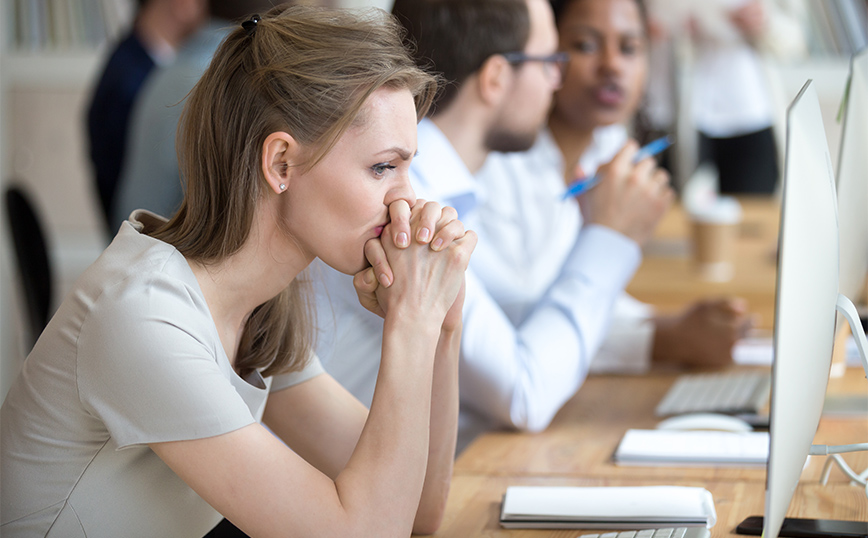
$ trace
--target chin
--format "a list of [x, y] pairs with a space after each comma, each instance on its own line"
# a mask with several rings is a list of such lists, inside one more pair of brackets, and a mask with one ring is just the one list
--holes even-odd
[[340, 258], [336, 259], [320, 257], [321, 261], [333, 269], [341, 273], [348, 275], [354, 275], [370, 265], [367, 261], [363, 253], [362, 252], [358, 258]]
[[370, 266], [367, 260], [363, 260], [363, 261], [349, 268], [345, 271], [338, 270], [342, 272], [349, 275], [354, 275]]
[[627, 115], [622, 111], [618, 109], [598, 109], [594, 117], [595, 119], [594, 124], [597, 126], [608, 126], [623, 123]]
[[537, 135], [538, 130], [529, 130], [526, 132], [508, 132], [504, 130], [502, 131], [493, 131], [488, 134], [485, 145], [488, 150], [505, 153], [526, 151], [534, 145]]
[[349, 262], [342, 264], [334, 264], [336, 265], [329, 264], [332, 268], [344, 274], [352, 276], [356, 274], [366, 268], [370, 265], [366, 260], [363, 260], [355, 263]]

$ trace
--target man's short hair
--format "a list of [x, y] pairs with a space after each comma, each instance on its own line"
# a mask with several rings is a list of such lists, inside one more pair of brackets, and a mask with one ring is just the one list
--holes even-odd
[[491, 55], [524, 50], [530, 31], [529, 15], [525, 0], [395, 0], [392, 12], [407, 31], [406, 39], [413, 50], [417, 64], [426, 69], [442, 74], [446, 82], [438, 93], [430, 113], [432, 115], [448, 106], [457, 93], [461, 84], [481, 67]]

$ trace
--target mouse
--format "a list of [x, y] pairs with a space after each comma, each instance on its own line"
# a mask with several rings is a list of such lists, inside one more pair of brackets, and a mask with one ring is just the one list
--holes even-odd
[[744, 420], [737, 417], [722, 414], [710, 413], [692, 413], [672, 417], [662, 421], [657, 425], [657, 429], [682, 431], [693, 430], [705, 430], [735, 432], [749, 432], [753, 430], [752, 426]]

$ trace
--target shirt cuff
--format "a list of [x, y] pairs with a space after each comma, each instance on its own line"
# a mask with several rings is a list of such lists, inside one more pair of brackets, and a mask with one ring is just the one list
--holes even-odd
[[573, 274], [600, 285], [608, 285], [609, 289], [623, 290], [632, 278], [641, 263], [641, 249], [636, 242], [607, 227], [595, 224], [587, 224], [582, 229], [574, 247], [564, 263], [563, 274]]
[[653, 307], [637, 300], [626, 293], [622, 293], [616, 301], [613, 310], [611, 325], [605, 339], [590, 366], [590, 372], [597, 374], [641, 374], [647, 372], [650, 368], [654, 333], [656, 326], [653, 319], [654, 313]]

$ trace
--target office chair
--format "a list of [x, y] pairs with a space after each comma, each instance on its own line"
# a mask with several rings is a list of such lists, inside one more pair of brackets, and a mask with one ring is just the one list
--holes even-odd
[[7, 220], [13, 241], [18, 272], [27, 313], [26, 342], [28, 352], [36, 341], [49, 320], [52, 294], [52, 273], [41, 223], [27, 195], [20, 186], [12, 185], [5, 191], [5, 200]]

